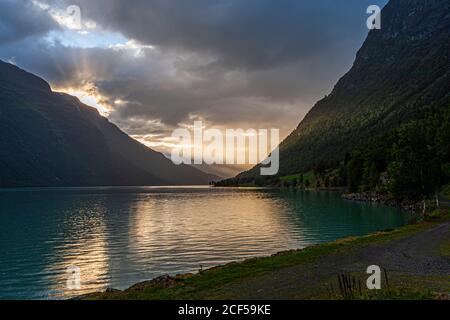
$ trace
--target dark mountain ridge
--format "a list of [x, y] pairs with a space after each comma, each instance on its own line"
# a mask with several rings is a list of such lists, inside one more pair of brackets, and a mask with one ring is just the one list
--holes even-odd
[[0, 129], [0, 187], [51, 186], [105, 186], [206, 184], [218, 178], [186, 165], [176, 166], [162, 154], [154, 151], [128, 136], [116, 126], [100, 115], [96, 109], [83, 104], [78, 99], [67, 94], [52, 92], [49, 84], [42, 79], [13, 65], [0, 61], [0, 118], [2, 125]]
[[[382, 11], [382, 30], [372, 30], [357, 55], [353, 66], [349, 72], [339, 80], [330, 95], [319, 101], [310, 111], [299, 125], [280, 145], [280, 176], [304, 172], [323, 162], [342, 161], [346, 153], [370, 139], [390, 131], [406, 121], [422, 115], [428, 108], [445, 106], [450, 107], [449, 43], [450, 35], [450, 2], [446, 0], [391, 0]], [[259, 166], [237, 176], [238, 179], [249, 179], [259, 176]]]

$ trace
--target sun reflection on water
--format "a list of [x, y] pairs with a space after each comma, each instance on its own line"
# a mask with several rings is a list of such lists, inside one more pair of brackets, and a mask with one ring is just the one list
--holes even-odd
[[[209, 188], [143, 188], [79, 188], [0, 193], [0, 298], [65, 298], [96, 291], [104, 290], [109, 287], [124, 289], [135, 283], [162, 275], [195, 272], [200, 269], [257, 256], [265, 256], [284, 250], [298, 248], [351, 235], [358, 235], [406, 224], [407, 218], [396, 210], [376, 205], [345, 202], [338, 195], [295, 191], [248, 190]], [[81, 290], [69, 290], [66, 286], [68, 277], [67, 267], [79, 267], [81, 272]]]

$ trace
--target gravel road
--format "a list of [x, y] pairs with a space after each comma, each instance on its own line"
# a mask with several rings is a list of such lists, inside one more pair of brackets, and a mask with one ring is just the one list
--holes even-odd
[[331, 287], [337, 290], [337, 275], [343, 272], [350, 272], [365, 282], [368, 276], [365, 272], [369, 265], [378, 265], [384, 268], [387, 272], [390, 285], [403, 285], [407, 287], [426, 287], [438, 292], [450, 294], [450, 256], [443, 254], [442, 247], [450, 247], [450, 222], [445, 222], [432, 228], [413, 235], [386, 242], [372, 244], [326, 256], [309, 263], [287, 268], [280, 269], [257, 277], [238, 281], [204, 293], [206, 298], [253, 299], [299, 299], [319, 297], [329, 292]]

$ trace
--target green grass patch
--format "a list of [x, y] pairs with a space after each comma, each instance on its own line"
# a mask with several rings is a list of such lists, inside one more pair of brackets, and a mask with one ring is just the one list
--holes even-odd
[[445, 198], [450, 199], [450, 185], [447, 185], [443, 187], [440, 194], [445, 197]]
[[375, 291], [356, 298], [358, 300], [431, 300], [435, 298], [435, 294], [428, 290], [423, 291], [421, 290], [413, 290], [402, 288], [401, 289], [397, 289], [389, 291], [381, 291], [379, 292]]
[[439, 208], [441, 209], [436, 209], [431, 212], [427, 213], [425, 219], [428, 221], [434, 221], [445, 220], [450, 218], [450, 210], [447, 208]]
[[450, 257], [450, 242], [446, 243], [445, 243], [440, 246], [440, 252], [442, 256]]
[[[299, 180], [302, 174], [300, 173], [298, 174], [297, 174], [285, 176], [280, 177], [280, 181], [286, 182], [297, 181]], [[309, 171], [305, 173], [304, 172], [303, 177], [304, 181], [309, 180], [310, 183], [312, 184], [315, 180], [315, 176], [313, 172], [314, 171]]]

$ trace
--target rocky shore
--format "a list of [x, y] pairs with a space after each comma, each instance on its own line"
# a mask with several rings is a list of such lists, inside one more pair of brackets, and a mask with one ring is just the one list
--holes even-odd
[[346, 200], [364, 202], [371, 202], [378, 203], [386, 205], [404, 210], [410, 212], [416, 213], [421, 212], [422, 208], [420, 203], [403, 202], [399, 202], [390, 198], [386, 195], [380, 194], [373, 192], [362, 192], [364, 193], [359, 193], [343, 194], [342, 197]]

